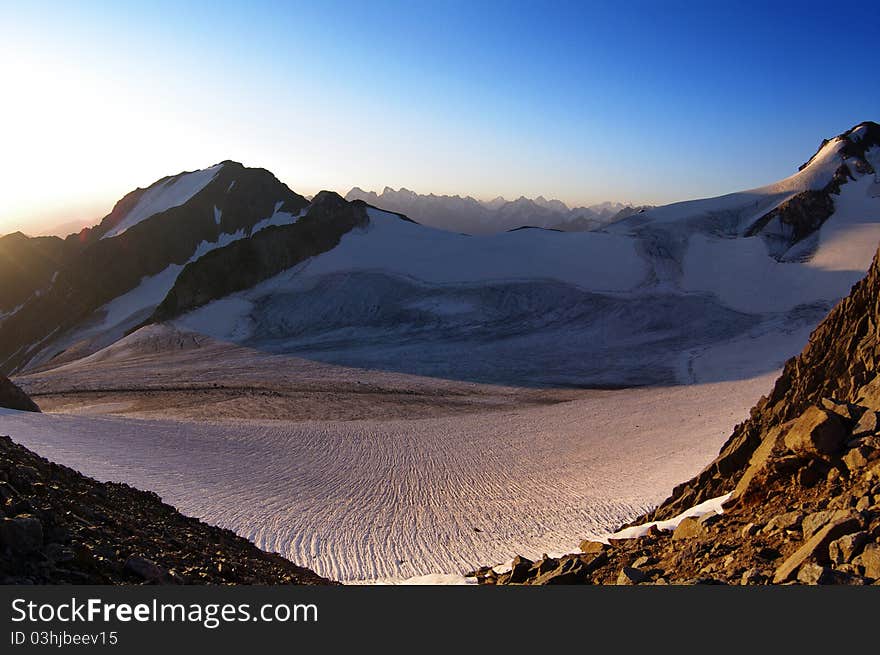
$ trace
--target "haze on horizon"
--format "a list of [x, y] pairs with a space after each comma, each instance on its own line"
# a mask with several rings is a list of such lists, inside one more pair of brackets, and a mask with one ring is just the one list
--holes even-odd
[[37, 233], [61, 224], [100, 219], [124, 193], [165, 176], [230, 159], [269, 169], [298, 193], [407, 187], [421, 193], [470, 195], [482, 199], [542, 195], [574, 206], [606, 201], [659, 204], [758, 186], [790, 175], [817, 150], [820, 140], [880, 115], [880, 89], [870, 82], [874, 57], [865, 49], [875, 38], [877, 9], [869, 3], [850, 4], [845, 15], [827, 3], [804, 2], [793, 12], [790, 5], [633, 2], [624, 7], [607, 3], [442, 2], [431, 6], [400, 2], [196, 2], [0, 2], [0, 122], [4, 134], [0, 171], [0, 234], [16, 230]]

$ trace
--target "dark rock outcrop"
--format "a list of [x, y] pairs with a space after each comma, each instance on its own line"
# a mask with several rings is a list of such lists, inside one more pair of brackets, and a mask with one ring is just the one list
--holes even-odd
[[347, 202], [335, 193], [322, 190], [313, 200], [306, 214], [290, 225], [272, 227], [265, 229], [245, 240], [238, 241], [210, 253], [185, 267], [171, 291], [153, 314], [151, 322], [165, 321], [235, 292], [250, 288], [312, 257], [332, 249], [346, 233], [357, 227], [368, 225], [367, 205], [361, 201]]
[[5, 408], [23, 411], [36, 412], [40, 411], [39, 407], [31, 400], [29, 396], [4, 376], [0, 375], [0, 408]]
[[230, 531], [220, 529], [183, 515], [151, 493], [140, 491], [123, 484], [101, 483], [49, 461], [12, 442], [8, 437], [0, 437], [0, 584], [333, 584], [325, 579], [274, 554], [267, 553]]
[[77, 249], [58, 237], [29, 237], [19, 232], [0, 237], [0, 316], [0, 324], [6, 315], [11, 314], [31, 298], [41, 293], [50, 286], [54, 275], [62, 268], [68, 257]]

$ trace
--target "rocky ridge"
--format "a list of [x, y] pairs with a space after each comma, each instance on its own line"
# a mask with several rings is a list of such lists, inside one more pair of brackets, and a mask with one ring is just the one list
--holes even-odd
[[312, 201], [304, 215], [292, 224], [267, 228], [247, 239], [238, 241], [209, 253], [198, 260], [187, 265], [178, 277], [174, 286], [152, 316], [151, 322], [165, 321], [232, 293], [247, 289], [337, 245], [342, 237], [351, 230], [368, 224], [367, 205], [361, 201], [347, 202], [334, 192], [322, 191]]

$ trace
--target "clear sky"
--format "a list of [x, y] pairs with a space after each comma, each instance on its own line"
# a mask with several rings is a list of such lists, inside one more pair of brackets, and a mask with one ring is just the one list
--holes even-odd
[[876, 2], [849, 2], [844, 9], [830, 2], [517, 2], [513, 1], [207, 2], [53, 2], [0, 0], [0, 233], [18, 229], [32, 232], [68, 221], [103, 217], [121, 195], [160, 177], [230, 159], [270, 169], [294, 190], [405, 187], [421, 192], [469, 194], [480, 198], [546, 195], [577, 205], [610, 199], [655, 204], [749, 188], [790, 175], [822, 141], [865, 119], [880, 120], [880, 86], [877, 75], [879, 9]]

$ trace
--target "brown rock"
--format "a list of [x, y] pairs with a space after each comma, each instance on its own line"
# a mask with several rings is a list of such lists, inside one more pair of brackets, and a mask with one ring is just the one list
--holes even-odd
[[582, 584], [586, 582], [590, 571], [607, 562], [607, 557], [603, 552], [592, 558], [567, 557], [560, 561], [557, 559], [558, 565], [532, 581], [532, 584], [543, 585]]
[[863, 413], [853, 430], [852, 436], [855, 438], [859, 438], [877, 433], [880, 428], [880, 423], [878, 423], [878, 415], [876, 411], [868, 410]]
[[868, 541], [868, 534], [863, 531], [843, 536], [829, 544], [829, 556], [833, 564], [840, 565], [850, 562], [854, 556], [858, 555], [862, 547]]
[[793, 511], [777, 515], [770, 519], [762, 531], [767, 533], [779, 530], [799, 530], [804, 519], [803, 512]]
[[657, 558], [652, 556], [640, 556], [634, 561], [631, 566], [637, 569], [641, 569], [645, 567], [654, 565], [658, 563]]
[[866, 466], [868, 463], [868, 457], [871, 453], [871, 450], [862, 446], [856, 446], [844, 455], [843, 460], [845, 464], [851, 473], [854, 473]]
[[818, 460], [813, 460], [807, 465], [800, 468], [797, 472], [797, 481], [799, 485], [805, 488], [811, 488], [824, 478], [823, 471], [818, 464]]
[[603, 552], [610, 547], [606, 544], [598, 541], [588, 540], [584, 540], [580, 542], [579, 549], [586, 554], [594, 554]]
[[707, 528], [698, 520], [693, 518], [685, 518], [678, 525], [673, 532], [672, 536], [672, 540], [676, 541], [686, 539], [698, 538], [706, 536], [708, 532]]
[[865, 409], [857, 405], [853, 405], [849, 403], [838, 401], [827, 397], [821, 399], [819, 404], [822, 408], [839, 416], [849, 421], [856, 422], [861, 416]]
[[784, 438], [785, 447], [795, 453], [813, 456], [824, 456], [836, 454], [846, 442], [849, 436], [845, 421], [838, 415], [815, 406], [809, 406], [789, 427]]
[[828, 577], [829, 571], [827, 568], [815, 563], [807, 562], [798, 569], [797, 579], [801, 584], [813, 585], [824, 584]]
[[831, 542], [847, 534], [858, 531], [861, 526], [860, 518], [854, 514], [848, 513], [845, 515], [834, 518], [811, 537], [793, 554], [782, 563], [776, 570], [774, 574], [773, 582], [777, 584], [787, 581], [794, 577], [800, 567], [811, 558], [815, 558], [819, 562], [828, 561], [828, 547]]
[[805, 540], [809, 539], [823, 527], [831, 522], [851, 515], [850, 511], [843, 509], [832, 509], [811, 513], [803, 518], [802, 525], [803, 536]]
[[866, 546], [861, 554], [854, 558], [852, 563], [861, 574], [866, 577], [875, 580], [880, 580], [880, 544], [876, 543], [871, 543]]
[[773, 452], [780, 443], [784, 429], [789, 425], [787, 423], [783, 426], [778, 426], [770, 430], [753, 453], [743, 474], [740, 478], [731, 496], [731, 500], [737, 499], [746, 495], [757, 475], [761, 471], [767, 466], [771, 459]]
[[641, 570], [628, 566], [624, 566], [617, 578], [617, 585], [636, 585], [648, 580], [648, 574]]
[[526, 581], [529, 576], [529, 572], [532, 568], [534, 564], [532, 561], [517, 555], [512, 563], [508, 581], [511, 583], [521, 583]]
[[866, 482], [873, 482], [880, 479], [880, 459], [872, 462], [866, 467], [863, 473], [863, 477]]
[[743, 572], [740, 581], [740, 585], [749, 585], [762, 584], [766, 582], [768, 576], [763, 573], [759, 568], [750, 568]]
[[753, 536], [759, 532], [761, 528], [754, 523], [749, 523], [742, 527], [740, 535], [744, 538]]

